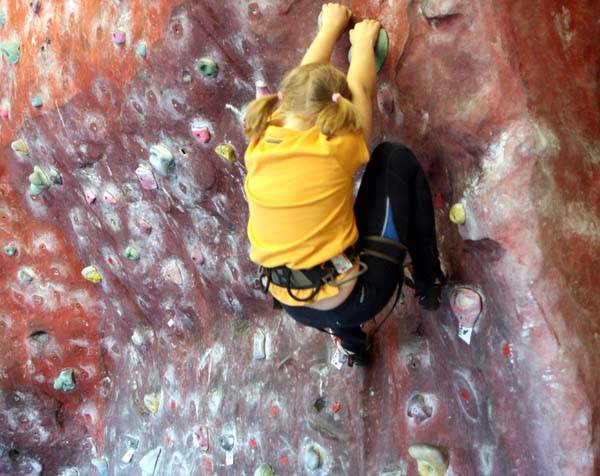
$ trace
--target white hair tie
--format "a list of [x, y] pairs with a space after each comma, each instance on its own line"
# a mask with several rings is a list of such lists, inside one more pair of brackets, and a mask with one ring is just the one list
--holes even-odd
[[332, 96], [332, 101], [336, 103], [338, 103], [339, 99], [341, 98], [341, 94], [339, 93], [334, 93]]

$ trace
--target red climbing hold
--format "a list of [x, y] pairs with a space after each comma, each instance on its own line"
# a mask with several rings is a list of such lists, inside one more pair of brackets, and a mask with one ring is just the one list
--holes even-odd
[[502, 348], [502, 352], [505, 358], [509, 358], [511, 355], [511, 349], [509, 344], [508, 343], [504, 343]]
[[281, 456], [279, 461], [282, 466], [287, 466], [289, 464], [289, 460], [287, 456], [285, 455], [283, 456]]
[[249, 447], [252, 449], [256, 449], [257, 445], [255, 438], [250, 438], [249, 443]]
[[277, 416], [279, 412], [279, 408], [277, 406], [273, 405], [270, 410], [270, 412], [271, 416], [275, 417]]
[[334, 413], [338, 413], [341, 409], [341, 404], [337, 401], [333, 403], [331, 408]]

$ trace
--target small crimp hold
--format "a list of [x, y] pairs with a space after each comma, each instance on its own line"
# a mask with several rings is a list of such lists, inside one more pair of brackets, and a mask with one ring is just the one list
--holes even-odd
[[88, 266], [81, 271], [81, 275], [87, 280], [95, 284], [97, 284], [101, 282], [102, 281], [102, 277], [99, 273], [95, 266], [91, 265], [92, 266]]
[[17, 139], [11, 143], [11, 146], [12, 150], [16, 152], [22, 156], [28, 156], [29, 154], [29, 150], [28, 145], [26, 141], [22, 139]]
[[206, 144], [211, 140], [211, 134], [209, 128], [203, 125], [197, 124], [192, 124], [191, 131], [195, 138], [200, 142]]
[[205, 77], [217, 77], [219, 72], [219, 68], [217, 64], [213, 60], [209, 58], [202, 58], [197, 61], [195, 66], [198, 72]]
[[227, 143], [222, 143], [215, 148], [215, 152], [221, 157], [227, 161], [232, 163], [236, 161], [236, 157], [235, 150], [231, 144]]
[[74, 369], [67, 369], [60, 372], [58, 377], [54, 380], [53, 387], [56, 390], [67, 392], [71, 392], [75, 390], [76, 386], [74, 379]]
[[164, 146], [159, 144], [151, 147], [150, 152], [150, 156], [149, 160], [151, 165], [158, 174], [162, 176], [167, 176], [169, 172], [170, 172], [174, 165], [174, 158], [171, 152]]
[[138, 249], [132, 245], [128, 245], [125, 249], [123, 253], [123, 256], [127, 259], [131, 261], [136, 261], [140, 259], [140, 253]]

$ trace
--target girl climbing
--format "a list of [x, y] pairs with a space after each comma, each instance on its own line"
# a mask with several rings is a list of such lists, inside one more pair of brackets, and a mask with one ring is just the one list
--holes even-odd
[[[277, 94], [268, 95], [252, 102], [246, 111], [245, 132], [249, 144], [245, 157], [247, 172], [245, 188], [249, 205], [248, 234], [251, 246], [250, 259], [260, 265], [262, 284], [295, 321], [320, 329], [329, 329], [349, 358], [349, 364], [367, 365], [371, 342], [360, 326], [372, 318], [385, 306], [404, 280], [403, 264], [407, 250], [413, 262], [415, 292], [422, 307], [436, 310], [440, 300], [440, 286], [443, 279], [439, 264], [431, 195], [425, 176], [413, 153], [401, 144], [383, 143], [375, 148], [370, 157], [367, 147], [372, 127], [372, 98], [376, 81], [374, 47], [381, 26], [377, 20], [363, 20], [349, 32], [353, 52], [347, 76], [329, 64], [332, 49], [351, 19], [351, 11], [345, 6], [329, 3], [322, 6], [322, 26], [299, 65], [286, 75]], [[356, 170], [367, 163], [356, 200], [353, 207], [353, 187]]]

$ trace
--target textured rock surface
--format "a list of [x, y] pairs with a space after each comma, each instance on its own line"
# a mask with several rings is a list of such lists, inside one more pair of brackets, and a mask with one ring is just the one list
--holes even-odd
[[[20, 43], [19, 61], [0, 60], [0, 241], [0, 261], [0, 474], [250, 474], [263, 463], [279, 474], [416, 474], [416, 462], [407, 454], [410, 445], [427, 444], [444, 449], [453, 475], [595, 475], [598, 469], [600, 365], [599, 338], [600, 107], [597, 2], [434, 0], [412, 0], [406, 13], [402, 2], [351, 1], [357, 17], [378, 16], [390, 36], [390, 54], [379, 76], [374, 139], [403, 141], [417, 152], [430, 178], [437, 210], [440, 250], [454, 286], [465, 286], [483, 297], [469, 346], [458, 336], [459, 321], [449, 306], [450, 286], [440, 312], [420, 314], [410, 294], [377, 336], [375, 366], [370, 372], [327, 366], [332, 350], [325, 335], [300, 327], [274, 310], [255, 288], [245, 237], [241, 120], [242, 107], [255, 96], [255, 82], [263, 79], [272, 91], [284, 72], [298, 63], [315, 30], [320, 1], [192, 1], [0, 2], [0, 42]], [[29, 178], [34, 166], [59, 173], [62, 180], [32, 197]], [[151, 176], [150, 149], [157, 144], [169, 150], [175, 165]], [[465, 205], [465, 224], [450, 224], [447, 213], [454, 203]], [[218, 67], [217, 75], [205, 75], [195, 67], [200, 58], [212, 59]], [[344, 68], [348, 43], [345, 37], [335, 55], [335, 63]], [[226, 161], [213, 150], [220, 144], [237, 155], [237, 162]], [[93, 265], [103, 281], [87, 282], [80, 271]], [[266, 358], [254, 360], [255, 334], [265, 338], [257, 345]], [[26, 142], [27, 155], [10, 148], [18, 138]], [[72, 369], [72, 380], [54, 382]], [[143, 163], [144, 182], [135, 174]], [[134, 248], [140, 259], [126, 258]]]

